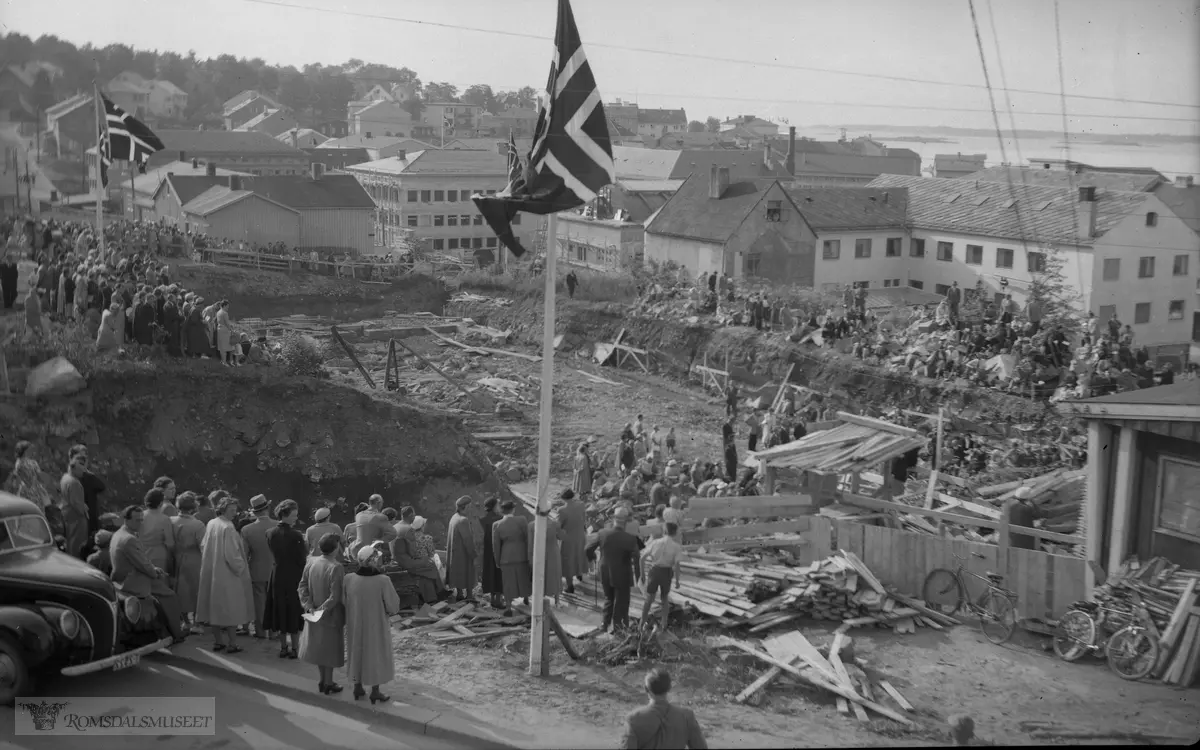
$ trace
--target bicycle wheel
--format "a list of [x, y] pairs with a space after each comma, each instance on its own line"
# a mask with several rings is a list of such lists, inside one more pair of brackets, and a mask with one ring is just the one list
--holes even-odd
[[1132, 625], [1121, 629], [1109, 639], [1106, 649], [1107, 662], [1112, 670], [1122, 678], [1128, 680], [1139, 680], [1149, 675], [1153, 670], [1158, 660], [1160, 648], [1158, 641], [1148, 630], [1138, 625]]
[[1093, 618], [1085, 612], [1078, 610], [1073, 610], [1066, 613], [1059, 622], [1053, 640], [1053, 650], [1059, 658], [1067, 662], [1075, 662], [1084, 656], [1095, 642], [1096, 632], [1096, 624]]
[[986, 638], [994, 644], [1002, 644], [1010, 639], [1016, 627], [1016, 614], [1014, 604], [1010, 598], [996, 591], [989, 591], [984, 596], [978, 608], [981, 629]]
[[960, 582], [954, 572], [947, 569], [935, 569], [929, 573], [924, 582], [922, 592], [923, 599], [929, 607], [944, 614], [951, 615], [961, 609], [965, 601], [965, 595]]

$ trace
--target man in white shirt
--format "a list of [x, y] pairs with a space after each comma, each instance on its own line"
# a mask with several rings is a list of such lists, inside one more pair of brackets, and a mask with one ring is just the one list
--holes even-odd
[[649, 621], [650, 612], [656, 593], [661, 591], [661, 629], [665, 632], [668, 626], [670, 608], [668, 598], [673, 579], [677, 582], [681, 577], [681, 562], [684, 557], [684, 551], [678, 539], [678, 524], [665, 522], [663, 536], [650, 542], [642, 553], [641, 558], [643, 577], [642, 583], [644, 601], [641, 622], [643, 626]]

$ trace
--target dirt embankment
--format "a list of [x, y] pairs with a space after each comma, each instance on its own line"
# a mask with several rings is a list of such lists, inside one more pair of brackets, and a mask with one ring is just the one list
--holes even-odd
[[[839, 405], [852, 403], [875, 408], [898, 407], [931, 413], [942, 405], [952, 413], [962, 413], [978, 420], [1039, 424], [1060, 419], [1056, 411], [1042, 403], [983, 389], [958, 387], [950, 383], [890, 373], [847, 356], [806, 345], [794, 345], [778, 334], [765, 335], [747, 327], [713, 327], [632, 315], [626, 305], [559, 300], [555, 331], [564, 337], [558, 351], [587, 350], [596, 342], [611, 342], [623, 328], [625, 344], [653, 351], [651, 369], [679, 379], [687, 378], [691, 365], [703, 363], [707, 354], [709, 366], [724, 369], [726, 357], [738, 380], [752, 387], [781, 380], [793, 363], [792, 382], [839, 396]], [[450, 303], [445, 314], [470, 317], [493, 328], [513, 330], [516, 341], [540, 347], [542, 335], [542, 302], [538, 299], [524, 299], [505, 307], [489, 303]]]
[[0, 420], [13, 427], [0, 434], [0, 454], [7, 470], [15, 441], [26, 438], [35, 445], [41, 465], [56, 485], [71, 444], [89, 444], [94, 471], [109, 485], [103, 501], [113, 509], [138, 500], [158, 475], [167, 474], [176, 479], [180, 489], [207, 492], [221, 487], [244, 499], [263, 492], [273, 503], [290, 497], [300, 503], [305, 518], [316, 506], [346, 500], [333, 508], [334, 521], [348, 524], [353, 506], [377, 491], [389, 506], [413, 505], [438, 528], [453, 514], [453, 500], [462, 494], [498, 491], [491, 467], [456, 419], [416, 408], [393, 395], [374, 396], [326, 381], [285, 376], [278, 368], [222, 368], [214, 361], [136, 363], [110, 362], [93, 374], [88, 390], [69, 398], [46, 401], [9, 400], [0, 404]]

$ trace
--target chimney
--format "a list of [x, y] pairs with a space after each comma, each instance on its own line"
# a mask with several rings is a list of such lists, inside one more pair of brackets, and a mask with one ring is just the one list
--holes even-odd
[[402, 161], [406, 159], [406, 150], [402, 149], [397, 151], [395, 156], [398, 160]]
[[216, 176], [216, 164], [212, 162], [208, 162], [205, 166], [205, 172], [206, 176]]
[[372, 139], [372, 132], [368, 131], [365, 134], [365, 138], [369, 140]]
[[315, 162], [311, 164], [310, 172], [312, 181], [319, 181], [323, 177], [325, 164], [319, 162]]
[[182, 162], [186, 162], [187, 160], [186, 152], [181, 149], [178, 153], [178, 161]]
[[233, 191], [237, 191], [242, 189], [241, 180], [240, 176], [236, 175], [228, 175], [227, 180], [228, 188]]
[[1078, 190], [1079, 200], [1076, 206], [1076, 232], [1078, 237], [1090, 239], [1095, 233], [1097, 206], [1095, 186], [1081, 186]]
[[1184, 176], [1180, 175], [1175, 177], [1175, 186], [1181, 188], [1189, 188], [1193, 186], [1194, 176]]
[[796, 127], [789, 127], [789, 144], [785, 164], [785, 168], [789, 175], [795, 175], [795, 153]]
[[711, 168], [710, 175], [710, 188], [709, 195], [710, 199], [720, 199], [728, 187], [730, 182], [730, 175], [728, 167], [720, 166], [714, 164]]
[[770, 144], [768, 140], [764, 138], [763, 143], [763, 165], [770, 169], [772, 152]]
[[191, 161], [192, 163], [192, 168], [194, 169], [198, 169], [199, 167], [199, 162], [198, 158], [193, 157]]
[[889, 204], [890, 200], [890, 193], [886, 191], [883, 194], [883, 202], [885, 205]]
[[291, 139], [293, 148], [298, 148], [298, 129], [294, 128], [291, 132]]

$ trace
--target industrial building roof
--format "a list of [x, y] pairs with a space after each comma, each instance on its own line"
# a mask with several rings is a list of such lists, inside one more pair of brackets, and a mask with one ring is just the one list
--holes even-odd
[[906, 221], [908, 197], [906, 188], [886, 189], [862, 187], [793, 188], [784, 188], [812, 228], [816, 230], [895, 228], [903, 227]]
[[381, 174], [445, 174], [503, 176], [507, 176], [507, 159], [494, 149], [489, 151], [458, 149], [448, 150], [429, 149], [412, 153], [406, 153], [403, 158], [397, 156], [356, 165], [347, 166], [346, 170]]
[[1015, 184], [1058, 187], [1069, 189], [1082, 186], [1093, 186], [1106, 190], [1129, 192], [1139, 192], [1151, 190], [1165, 179], [1160, 175], [1147, 174], [1143, 172], [1107, 172], [1085, 171], [1081, 173], [1064, 170], [1038, 169], [1022, 166], [996, 166], [977, 171], [968, 175], [963, 179], [1006, 183], [1011, 180]]

